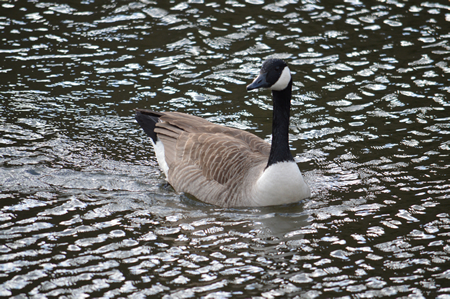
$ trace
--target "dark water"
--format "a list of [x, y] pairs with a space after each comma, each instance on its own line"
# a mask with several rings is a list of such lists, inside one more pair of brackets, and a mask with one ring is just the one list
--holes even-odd
[[[0, 187], [0, 296], [15, 298], [156, 297], [174, 298], [283, 297], [311, 298], [320, 297], [367, 298], [375, 297], [450, 298], [450, 3], [446, 1], [296, 1], [232, 0], [215, 2], [203, 1], [67, 1], [43, 2], [31, 1], [2, 1], [0, 9]], [[285, 59], [295, 73], [291, 128], [291, 149], [314, 194], [303, 203], [285, 207], [226, 209], [208, 206], [176, 192], [164, 182], [149, 142], [134, 120], [134, 107], [186, 112], [207, 118], [213, 122], [244, 129], [269, 140], [271, 129], [271, 97], [268, 91], [246, 92], [245, 85], [252, 81], [264, 59], [275, 56]]]

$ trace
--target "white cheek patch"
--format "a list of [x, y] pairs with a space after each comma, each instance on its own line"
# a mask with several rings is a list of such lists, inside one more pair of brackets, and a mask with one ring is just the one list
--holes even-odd
[[286, 66], [283, 70], [281, 75], [279, 79], [270, 87], [271, 90], [280, 91], [285, 89], [288, 85], [291, 79], [291, 74], [289, 68]]

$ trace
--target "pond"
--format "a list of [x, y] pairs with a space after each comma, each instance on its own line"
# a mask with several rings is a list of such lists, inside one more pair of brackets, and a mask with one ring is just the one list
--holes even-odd
[[[450, 3], [446, 1], [332, 1], [302, 0], [152, 1], [94, 0], [48, 2], [30, 1], [2, 1], [0, 12], [0, 203], [0, 296], [15, 298], [153, 297], [158, 298], [272, 298], [377, 297], [450, 298]], [[247, 92], [245, 87], [255, 78], [263, 61], [271, 57], [284, 58], [294, 75], [290, 130], [291, 151], [313, 193], [310, 198], [294, 205], [258, 208], [224, 208], [208, 205], [173, 190], [158, 167], [151, 143], [134, 119], [134, 108], [184, 112], [206, 118], [212, 122], [249, 131], [270, 142], [272, 109], [272, 100], [269, 90]]]

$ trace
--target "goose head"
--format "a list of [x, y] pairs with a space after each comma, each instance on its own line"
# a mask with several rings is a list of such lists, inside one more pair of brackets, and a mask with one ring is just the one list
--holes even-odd
[[261, 88], [266, 88], [270, 89], [274, 91], [280, 91], [286, 89], [291, 81], [291, 73], [287, 65], [283, 60], [279, 59], [267, 59], [263, 64], [259, 75], [252, 83], [247, 86], [247, 90], [251, 90]]

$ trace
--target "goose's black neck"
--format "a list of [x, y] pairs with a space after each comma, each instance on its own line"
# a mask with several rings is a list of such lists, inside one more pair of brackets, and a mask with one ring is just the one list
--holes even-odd
[[290, 104], [292, 92], [292, 78], [288, 85], [284, 90], [278, 91], [272, 90], [273, 100], [273, 112], [272, 135], [272, 140], [271, 149], [268, 162], [266, 168], [275, 163], [289, 161], [294, 161], [294, 160], [289, 148], [289, 130], [290, 108]]

